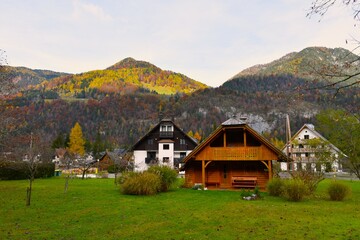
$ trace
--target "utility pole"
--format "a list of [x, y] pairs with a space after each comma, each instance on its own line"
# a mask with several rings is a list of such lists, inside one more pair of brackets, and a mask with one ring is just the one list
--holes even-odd
[[[291, 157], [292, 159], [292, 149], [291, 140], [291, 136], [290, 121], [288, 113], [286, 116], [286, 149], [287, 157], [289, 158]], [[290, 168], [290, 164], [288, 161], [287, 165], [287, 169], [289, 172]], [[292, 170], [294, 170], [294, 164], [292, 160]]]

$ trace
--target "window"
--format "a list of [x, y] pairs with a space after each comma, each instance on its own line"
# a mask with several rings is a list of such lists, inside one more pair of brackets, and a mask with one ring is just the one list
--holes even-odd
[[303, 163], [299, 162], [297, 164], [297, 170], [300, 170], [298, 171], [302, 170], [302, 164]]
[[173, 130], [173, 126], [171, 125], [162, 125], [160, 129], [160, 131], [165, 132], [172, 132]]
[[186, 152], [180, 152], [180, 157], [181, 159], [185, 157], [186, 157]]
[[153, 145], [154, 141], [153, 143], [153, 139], [148, 139], [147, 142], [148, 145]]
[[163, 157], [163, 163], [168, 163], [169, 161], [169, 157]]
[[309, 135], [304, 135], [304, 139], [309, 139]]
[[180, 145], [186, 145], [186, 143], [185, 139], [180, 139]]
[[309, 157], [309, 153], [307, 151], [305, 154], [305, 157]]
[[169, 150], [170, 148], [169, 149], [169, 144], [164, 144], [163, 146], [163, 150]]

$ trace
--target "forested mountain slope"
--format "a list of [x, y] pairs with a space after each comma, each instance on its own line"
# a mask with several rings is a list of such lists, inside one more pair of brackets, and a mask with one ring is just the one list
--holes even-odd
[[[181, 74], [165, 71], [149, 63], [128, 58], [117, 63], [105, 70], [98, 70], [80, 74], [57, 77], [44, 82], [8, 101], [8, 108], [3, 110], [12, 112], [19, 120], [13, 135], [15, 138], [36, 131], [40, 133], [43, 139], [50, 143], [59, 135], [68, 134], [75, 123], [79, 122], [87, 139], [92, 143], [101, 132], [102, 139], [116, 146], [126, 147], [133, 144], [158, 122], [160, 112], [167, 117], [171, 117], [186, 132], [196, 133], [204, 138], [210, 134], [217, 126], [233, 115], [248, 117], [248, 123], [258, 131], [272, 137], [284, 139], [285, 127], [285, 115], [289, 113], [292, 126], [294, 132], [305, 123], [313, 122], [316, 114], [322, 110], [331, 108], [340, 109], [345, 109], [350, 112], [360, 112], [360, 91], [358, 87], [345, 88], [335, 96], [333, 91], [327, 91], [317, 87], [320, 83], [307, 78], [300, 78], [297, 72], [265, 74], [259, 70], [245, 74], [241, 74], [226, 82], [218, 88], [210, 88]], [[69, 101], [68, 96], [77, 97]], [[323, 56], [313, 55], [315, 59]]]

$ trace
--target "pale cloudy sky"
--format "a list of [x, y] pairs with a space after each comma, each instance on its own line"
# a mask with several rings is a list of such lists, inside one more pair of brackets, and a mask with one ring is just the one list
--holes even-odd
[[342, 47], [352, 50], [355, 44], [345, 44], [345, 40], [357, 35], [350, 9], [340, 5], [333, 7], [321, 21], [317, 18], [310, 19], [305, 16], [313, 0], [0, 0], [0, 49], [5, 50], [9, 65], [74, 73], [78, 73], [98, 69], [103, 69], [127, 57], [150, 62], [165, 70], [179, 72], [210, 86], [218, 86], [240, 71], [253, 65], [266, 63], [279, 58], [290, 52], [299, 51], [309, 46]]

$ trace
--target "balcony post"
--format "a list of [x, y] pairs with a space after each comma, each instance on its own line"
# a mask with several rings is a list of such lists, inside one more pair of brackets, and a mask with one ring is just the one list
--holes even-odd
[[201, 160], [202, 162], [202, 185], [204, 189], [205, 187], [205, 160]]

